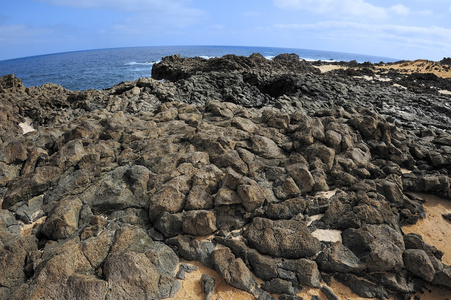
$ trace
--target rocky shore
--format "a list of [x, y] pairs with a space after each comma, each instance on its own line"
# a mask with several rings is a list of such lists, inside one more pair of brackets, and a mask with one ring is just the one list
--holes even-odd
[[[361, 297], [384, 299], [410, 299], [430, 285], [451, 290], [451, 266], [442, 261], [443, 254], [451, 249], [450, 241], [443, 250], [425, 242], [421, 235], [404, 232], [402, 227], [426, 218], [423, 199], [417, 193], [427, 193], [451, 200], [451, 79], [424, 73], [404, 74], [389, 66], [349, 63], [328, 72], [320, 72], [321, 64], [302, 61], [294, 54], [280, 55], [270, 61], [257, 53], [249, 57], [229, 56], [210, 59], [169, 56], [153, 66], [152, 77], [119, 84], [106, 90], [71, 91], [53, 84], [27, 88], [12, 74], [0, 78], [0, 283], [0, 299], [155, 299], [176, 297], [186, 275], [195, 270], [186, 261], [197, 262], [217, 272], [227, 283], [260, 299], [299, 299], [302, 288], [319, 288], [328, 299], [339, 299], [329, 284], [339, 282]], [[207, 299], [214, 299], [215, 278], [205, 272], [200, 289]], [[443, 211], [447, 233], [451, 232], [450, 212]]]

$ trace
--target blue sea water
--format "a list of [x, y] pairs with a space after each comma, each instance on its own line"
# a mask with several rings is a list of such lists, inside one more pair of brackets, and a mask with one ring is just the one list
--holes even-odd
[[281, 53], [296, 53], [302, 58], [308, 60], [326, 60], [368, 62], [376, 63], [381, 61], [386, 62], [396, 61], [396, 59], [338, 52], [301, 49], [260, 47], [216, 46], [159, 46], [157, 47], [141, 47], [105, 49], [70, 52], [36, 56], [0, 61], [0, 76], [12, 73], [23, 81], [25, 86], [39, 86], [45, 83], [55, 83], [72, 90], [103, 89], [110, 87], [123, 81], [132, 81], [145, 77], [150, 77], [152, 65], [168, 55], [179, 54], [183, 57], [192, 57], [199, 56], [209, 58], [231, 54], [248, 56], [258, 52], [269, 59]]

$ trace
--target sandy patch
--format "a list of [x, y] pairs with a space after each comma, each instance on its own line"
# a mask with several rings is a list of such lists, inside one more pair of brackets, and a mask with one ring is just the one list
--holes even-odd
[[405, 234], [410, 233], [416, 233], [421, 235], [426, 243], [434, 246], [445, 253], [442, 259], [443, 263], [451, 266], [451, 222], [443, 218], [442, 214], [451, 213], [451, 200], [447, 200], [436, 196], [422, 193], [411, 193], [416, 196], [424, 199], [427, 201], [423, 204], [426, 214], [426, 219], [420, 219], [416, 224], [405, 226], [402, 228]]
[[321, 73], [331, 72], [329, 71], [340, 69], [348, 69], [348, 67], [333, 64], [329, 64], [327, 65], [313, 66], [317, 68], [321, 71]]
[[342, 237], [341, 235], [342, 231], [338, 230], [332, 230], [330, 229], [326, 230], [322, 229], [318, 229], [314, 231], [311, 234], [319, 240], [321, 241], [330, 242], [342, 242]]
[[319, 214], [317, 215], [309, 216], [307, 224], [307, 226], [310, 226], [313, 222], [321, 219], [324, 215], [325, 214]]
[[325, 191], [318, 192], [317, 191], [316, 196], [324, 197], [328, 199], [335, 195], [338, 190], [339, 189], [333, 189], [335, 190]]
[[[255, 300], [254, 296], [244, 291], [235, 288], [229, 284], [215, 271], [196, 261], [187, 261], [181, 260], [181, 264], [183, 263], [198, 267], [198, 270], [186, 274], [184, 280], [180, 280], [181, 288], [172, 299], [181, 300], [189, 299], [190, 300], [201, 300], [205, 299], [205, 295], [202, 289], [201, 282], [201, 278], [202, 274], [206, 274], [214, 278], [215, 278], [215, 292], [212, 297], [212, 299], [243, 300]], [[333, 279], [332, 279], [330, 287], [339, 298], [340, 299], [369, 300], [367, 298], [361, 298], [355, 294], [347, 287]], [[309, 300], [314, 295], [318, 296], [322, 299], [327, 299], [325, 294], [321, 292], [319, 288], [310, 288], [306, 287], [297, 295]], [[271, 295], [277, 299], [278, 299], [278, 295]], [[260, 280], [256, 279], [258, 283], [262, 283]]]
[[388, 70], [392, 69], [404, 74], [421, 73], [431, 73], [444, 78], [451, 78], [451, 70], [450, 66], [444, 65], [438, 62], [425, 60], [416, 60], [414, 61], [405, 61], [400, 63], [394, 64], [386, 64], [382, 66], [376, 66], [377, 69], [382, 70]]
[[[22, 237], [26, 237], [31, 235], [34, 228], [44, 223], [47, 217], [45, 216], [30, 224], [24, 224], [22, 228], [21, 235]], [[21, 221], [20, 223], [22, 223]]]
[[229, 284], [215, 271], [196, 261], [183, 261], [182, 259], [181, 263], [198, 266], [198, 270], [194, 271], [190, 273], [186, 273], [185, 280], [180, 280], [181, 286], [180, 290], [177, 293], [172, 299], [185, 300], [183, 299], [201, 300], [205, 300], [205, 294], [202, 289], [201, 280], [202, 274], [207, 274], [215, 279], [215, 292], [211, 299], [231, 299], [229, 300], [241, 299], [245, 300], [256, 299], [252, 295], [244, 291], [235, 288]]
[[413, 172], [412, 170], [404, 169], [406, 168], [401, 168], [402, 175], [403, 174], [409, 174]]
[[[339, 299], [366, 300], [374, 300], [377, 298], [364, 298], [360, 297], [351, 291], [351, 289], [333, 279], [331, 281], [331, 285], [327, 287], [332, 289], [335, 294]], [[321, 292], [319, 288], [306, 288], [296, 295], [303, 297], [303, 299], [310, 300], [313, 295], [319, 296], [322, 299], [328, 299], [325, 294]], [[327, 286], [323, 281], [321, 284]]]
[[[405, 234], [410, 233], [415, 233], [420, 234], [425, 242], [444, 252], [444, 256], [442, 258], [442, 262], [448, 265], [451, 265], [451, 239], [449, 238], [451, 231], [451, 222], [443, 218], [441, 214], [451, 213], [451, 200], [447, 200], [433, 195], [421, 193], [411, 193], [416, 196], [424, 199], [427, 201], [423, 204], [426, 214], [426, 219], [420, 219], [416, 224], [405, 226], [402, 229]], [[420, 295], [422, 300], [451, 299], [451, 290], [439, 287], [432, 287], [424, 293]]]
[[388, 82], [392, 80], [389, 78], [379, 76], [381, 75], [377, 75], [371, 76], [365, 75], [363, 76], [354, 76], [354, 78], [360, 79], [364, 79], [368, 81], [375, 81]]
[[23, 134], [27, 134], [25, 133], [36, 131], [33, 127], [32, 124], [33, 121], [30, 118], [26, 117], [25, 116], [25, 121], [21, 123], [19, 123], [19, 126], [22, 128]]

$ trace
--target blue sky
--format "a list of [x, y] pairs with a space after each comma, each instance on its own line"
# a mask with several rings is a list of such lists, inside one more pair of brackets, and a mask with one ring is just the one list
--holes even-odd
[[240, 0], [217, 1], [212, 0], [15, 0], [0, 0], [0, 60], [28, 56], [69, 51], [118, 47], [178, 45], [224, 45], [286, 47], [347, 52], [405, 59], [415, 59], [420, 58], [436, 60], [451, 56], [451, 0], [399, 0], [395, 1], [349, 0]]

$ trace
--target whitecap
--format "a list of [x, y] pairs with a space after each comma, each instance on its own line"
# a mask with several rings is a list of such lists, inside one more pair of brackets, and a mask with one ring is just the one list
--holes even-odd
[[130, 65], [128, 66], [137, 65], [148, 65], [150, 66], [156, 63], [152, 61], [153, 62], [130, 62], [124, 64], [126, 65]]
[[337, 62], [339, 61], [332, 59], [321, 59], [305, 58], [300, 58], [301, 61], [304, 60], [308, 62], [318, 62], [316, 61], [324, 62], [328, 62], [332, 63]]
[[199, 56], [200, 58], [207, 59], [208, 60], [212, 58], [216, 58], [216, 56], [208, 56], [202, 55], [204, 56]]

